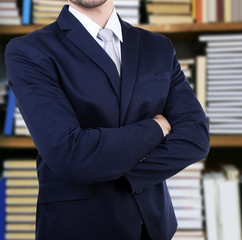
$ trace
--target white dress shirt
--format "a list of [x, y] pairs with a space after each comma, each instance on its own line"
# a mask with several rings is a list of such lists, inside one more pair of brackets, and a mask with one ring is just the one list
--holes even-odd
[[[121, 25], [115, 9], [115, 7], [105, 27], [113, 31], [114, 35], [114, 39], [113, 39], [116, 52], [121, 64], [121, 47], [120, 42], [123, 42], [123, 39]], [[97, 37], [99, 30], [103, 28], [101, 27], [88, 17], [85, 14], [81, 13], [75, 9], [73, 7], [69, 6], [69, 11], [77, 18], [90, 34], [98, 43], [103, 49], [104, 47], [104, 42], [100, 39]]]

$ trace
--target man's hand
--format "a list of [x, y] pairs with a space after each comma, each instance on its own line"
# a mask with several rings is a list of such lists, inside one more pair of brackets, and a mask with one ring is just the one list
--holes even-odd
[[163, 132], [164, 136], [164, 137], [171, 132], [171, 126], [167, 120], [163, 115], [159, 114], [157, 115], [152, 119], [154, 120], [159, 124]]

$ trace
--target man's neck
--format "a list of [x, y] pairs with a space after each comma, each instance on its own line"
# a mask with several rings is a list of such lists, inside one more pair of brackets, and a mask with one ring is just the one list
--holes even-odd
[[69, 5], [76, 9], [78, 11], [84, 14], [96, 23], [101, 27], [103, 28], [105, 27], [108, 20], [114, 9], [113, 2], [112, 0], [108, 0], [102, 5], [98, 7], [89, 9], [90, 8], [84, 8], [77, 5], [68, 0]]

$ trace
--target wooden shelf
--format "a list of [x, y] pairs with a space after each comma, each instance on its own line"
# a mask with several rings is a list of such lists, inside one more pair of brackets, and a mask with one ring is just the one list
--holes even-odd
[[[193, 23], [195, 24], [170, 24], [152, 25], [146, 24], [148, 25], [138, 25], [136, 26], [153, 32], [159, 33], [176, 34], [189, 33], [210, 32], [226, 32], [241, 31], [242, 29], [242, 22], [234, 22], [232, 23], [217, 23], [199, 24]], [[3, 35], [20, 35], [28, 33], [41, 28], [45, 26], [41, 25], [22, 25], [18, 26], [6, 25], [0, 25], [0, 34]]]
[[[242, 135], [213, 135], [210, 137], [210, 141], [211, 147], [242, 147]], [[28, 137], [17, 137], [5, 136], [1, 135], [0, 138], [0, 148], [35, 148], [35, 146], [32, 140], [32, 138]]]

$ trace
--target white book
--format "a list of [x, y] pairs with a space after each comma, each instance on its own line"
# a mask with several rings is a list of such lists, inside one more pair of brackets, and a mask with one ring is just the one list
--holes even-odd
[[9, 1], [3, 2], [5, 1], [0, 1], [0, 8], [17, 8], [17, 2], [15, 1], [11, 1], [7, 2]]
[[217, 58], [221, 59], [222, 58], [228, 58], [226, 59], [235, 58], [240, 58], [242, 57], [242, 53], [207, 53], [207, 57], [208, 59], [210, 58], [212, 59]]
[[205, 49], [207, 53], [216, 53], [218, 52], [221, 53], [219, 52], [223, 53], [228, 52], [233, 53], [233, 52], [237, 53], [235, 52], [240, 52], [242, 51], [242, 47], [238, 47], [240, 46], [236, 47], [215, 47], [217, 48], [213, 47], [206, 47]]
[[23, 118], [15, 118], [15, 126], [24, 127], [26, 127], [26, 124]]
[[236, 69], [232, 70], [228, 69], [212, 70], [209, 70], [208, 68], [207, 72], [209, 75], [216, 74], [220, 75], [227, 74], [231, 74], [231, 75], [235, 74], [233, 75], [238, 74], [236, 75], [242, 74], [242, 69], [240, 70]]
[[203, 0], [202, 3], [202, 23], [208, 23], [208, 0]]
[[21, 25], [21, 19], [18, 15], [18, 17], [0, 17], [0, 25]]
[[204, 236], [192, 237], [186, 237], [188, 236], [182, 237], [176, 237], [176, 236], [171, 239], [173, 240], [205, 240], [205, 237]]
[[178, 197], [191, 198], [200, 198], [201, 196], [201, 190], [199, 188], [191, 189], [182, 189], [176, 188], [172, 188], [168, 190], [170, 191], [169, 192], [172, 198]]
[[183, 171], [186, 170], [203, 170], [205, 166], [204, 161], [205, 160], [201, 160], [199, 161], [194, 163], [186, 167]]
[[[211, 125], [212, 129], [216, 130], [217, 129], [230, 129], [235, 130], [233, 129], [238, 129], [242, 130], [242, 124], [230, 123], [226, 123], [228, 124], [223, 124]], [[242, 123], [242, 119], [241, 117], [241, 121]]]
[[182, 208], [191, 209], [201, 209], [203, 208], [202, 199], [203, 198], [195, 198], [191, 199], [187, 198], [174, 198], [173, 200], [172, 198], [172, 203], [174, 207], [174, 209], [184, 209]]
[[194, 65], [195, 63], [195, 59], [194, 58], [191, 58], [187, 59], [179, 59], [179, 63], [182, 65], [182, 64], [185, 65]]
[[221, 75], [209, 75], [208, 73], [207, 78], [209, 80], [240, 80], [240, 81], [242, 80], [242, 76], [240, 74], [234, 75], [230, 75], [232, 74], [228, 75], [227, 74]]
[[216, 41], [216, 42], [221, 41], [229, 41], [238, 40], [242, 40], [242, 34], [223, 34], [217, 35], [213, 34], [215, 35], [200, 35], [199, 37], [199, 41], [205, 42], [209, 42]]
[[139, 17], [133, 17], [121, 16], [123, 21], [125, 21], [129, 23], [130, 24], [134, 25], [138, 25], [139, 23]]
[[[213, 173], [206, 173], [205, 175], [204, 173], [203, 183], [204, 195], [205, 213], [206, 221], [205, 221], [207, 233], [207, 240], [221, 240], [218, 235], [218, 219], [217, 202], [218, 198], [216, 185], [215, 181], [215, 177]], [[220, 178], [224, 179], [224, 175], [220, 174]]]
[[177, 218], [185, 218], [198, 219], [202, 219], [203, 217], [201, 209], [177, 209], [176, 211], [175, 209], [175, 214]]
[[238, 63], [242, 63], [242, 59], [240, 58], [231, 58], [227, 59], [221, 58], [222, 59], [218, 58], [214, 58], [210, 59], [212, 58], [207, 58], [207, 64], [216, 64], [221, 63], [225, 64]]
[[234, 240], [241, 240], [241, 221], [240, 212], [239, 195], [239, 191], [238, 180], [228, 180], [224, 181], [218, 182], [218, 187], [219, 205], [218, 203], [219, 210], [220, 230], [220, 234], [221, 240], [233, 239]]
[[213, 118], [214, 116], [214, 118], [225, 117], [240, 118], [242, 117], [242, 113], [225, 113], [227, 112], [219, 113], [209, 113], [208, 111], [207, 115], [209, 118]]
[[207, 4], [208, 4], [207, 13], [208, 11], [207, 15], [208, 13], [208, 22], [217, 22], [217, 0], [209, 0]]
[[241, 107], [242, 105], [242, 100], [241, 102], [235, 101], [237, 102], [216, 102], [208, 103], [208, 107], [229, 107], [227, 106], [234, 107], [238, 106]]
[[210, 125], [216, 123], [241, 123], [242, 119], [240, 118], [234, 119], [236, 118], [211, 118], [209, 119]]
[[210, 107], [209, 109], [208, 107], [207, 113], [223, 112], [235, 113], [239, 113], [242, 112], [242, 108], [238, 108], [230, 107], [231, 108], [227, 107], [218, 107], [220, 108], [216, 107], [218, 108], [214, 107]]
[[211, 129], [210, 132], [210, 134], [218, 134], [222, 135], [225, 134], [229, 135], [233, 134], [234, 135], [240, 135], [242, 134], [242, 130], [229, 130], [225, 129], [215, 130]]
[[196, 94], [197, 98], [199, 101], [201, 105], [205, 112], [206, 110], [206, 57], [204, 56], [198, 56], [196, 59], [196, 65], [197, 69], [196, 74]]
[[201, 182], [200, 184], [200, 179], [174, 179], [170, 178], [166, 180], [167, 186], [170, 188], [175, 187], [188, 188], [186, 187], [196, 188], [200, 188]]
[[242, 98], [242, 91], [212, 91], [214, 92], [207, 91], [207, 97], [214, 96], [214, 97], [217, 96], [231, 96], [236, 97], [236, 96], [240, 97], [241, 96]]
[[227, 85], [216, 85], [214, 86], [212, 85], [213, 86], [209, 85], [207, 87], [207, 91], [211, 92], [214, 91], [222, 91], [229, 90], [227, 91], [241, 90], [242, 92], [242, 81], [240, 85], [232, 85], [232, 84], [225, 86]]
[[113, 1], [115, 6], [118, 7], [137, 7], [137, 9], [140, 5], [139, 0], [115, 0]]
[[235, 47], [242, 46], [242, 41], [220, 41], [218, 42], [209, 42], [207, 43], [207, 47]]
[[139, 8], [122, 8], [116, 7], [116, 10], [119, 15], [123, 17], [139, 17]]
[[16, 10], [8, 9], [0, 9], [0, 17], [15, 17], [19, 16], [19, 13], [17, 9]]
[[230, 80], [232, 81], [226, 80], [209, 80], [207, 83], [207, 87], [220, 87], [218, 86], [224, 87], [222, 86], [227, 87], [229, 87], [231, 84], [231, 87], [241, 86], [242, 82], [241, 80]]
[[178, 219], [178, 229], [203, 229], [203, 222], [202, 218], [201, 220], [192, 219], [190, 220], [180, 219], [178, 217], [177, 221]]
[[219, 63], [215, 64], [208, 63], [207, 66], [207, 68], [208, 70], [213, 69], [228, 69], [226, 70], [235, 69], [241, 69], [242, 67], [242, 62], [240, 63], [233, 63], [223, 64]]
[[172, 177], [173, 178], [201, 178], [202, 174], [201, 171], [190, 171], [182, 170], [182, 171]]

